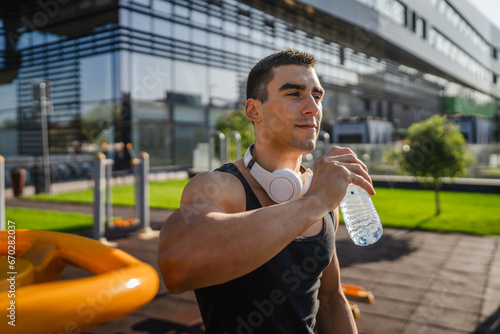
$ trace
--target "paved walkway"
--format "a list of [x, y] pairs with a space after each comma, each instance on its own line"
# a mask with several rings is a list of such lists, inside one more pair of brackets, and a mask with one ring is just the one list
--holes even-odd
[[[343, 283], [360, 285], [373, 291], [375, 298], [373, 305], [358, 301], [361, 312], [357, 322], [361, 334], [463, 334], [467, 333], [484, 334], [500, 333], [500, 237], [482, 237], [448, 233], [437, 233], [386, 228], [380, 241], [374, 245], [366, 247], [357, 247], [349, 239], [344, 226], [340, 226], [337, 236], [337, 249]], [[164, 333], [174, 334], [181, 333], [205, 333], [192, 291], [177, 296], [170, 294], [161, 283], [157, 296], [146, 306], [123, 318], [85, 332], [95, 334]], [[156, 267], [156, 255], [158, 239], [143, 240], [129, 234], [108, 233], [107, 237], [118, 243], [119, 248]], [[52, 204], [13, 199], [7, 199], [7, 206], [25, 206], [45, 209], [54, 208], [61, 211], [91, 212], [90, 206]], [[151, 210], [152, 228], [158, 229], [171, 212], [160, 210]], [[84, 277], [89, 274], [80, 269], [68, 266], [61, 279]], [[132, 209], [114, 207], [116, 214], [126, 216], [119, 211]]]

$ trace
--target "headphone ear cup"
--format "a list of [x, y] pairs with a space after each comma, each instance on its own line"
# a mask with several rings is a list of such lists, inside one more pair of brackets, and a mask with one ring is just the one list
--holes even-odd
[[301, 178], [299, 174], [292, 170], [288, 168], [282, 168], [274, 171], [272, 176], [280, 176], [274, 178], [274, 179], [269, 186], [269, 194], [272, 200], [278, 203], [281, 203], [298, 199], [302, 193], [303, 183]]

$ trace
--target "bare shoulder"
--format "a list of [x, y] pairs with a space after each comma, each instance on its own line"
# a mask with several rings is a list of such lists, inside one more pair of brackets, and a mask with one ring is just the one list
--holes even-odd
[[205, 207], [211, 207], [218, 208], [221, 212], [232, 213], [245, 211], [246, 207], [246, 200], [244, 188], [239, 179], [230, 173], [215, 171], [197, 174], [192, 180], [190, 180], [184, 189], [181, 200], [181, 207], [188, 205], [195, 205], [202, 209]]

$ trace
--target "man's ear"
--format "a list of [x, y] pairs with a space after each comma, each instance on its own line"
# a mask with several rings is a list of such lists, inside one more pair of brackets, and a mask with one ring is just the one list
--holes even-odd
[[249, 98], [246, 102], [245, 108], [245, 112], [248, 119], [254, 123], [260, 122], [262, 119], [262, 105], [261, 101], [257, 99]]

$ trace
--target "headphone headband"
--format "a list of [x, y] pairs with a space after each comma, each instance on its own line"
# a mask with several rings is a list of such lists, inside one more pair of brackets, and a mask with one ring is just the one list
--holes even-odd
[[281, 168], [272, 172], [272, 173], [266, 170], [253, 160], [252, 151], [254, 144], [251, 144], [247, 150], [243, 158], [244, 166], [250, 169], [250, 173], [263, 188], [267, 193], [271, 199], [277, 203], [283, 203], [300, 198], [309, 188], [312, 177], [312, 172], [301, 165], [300, 171], [303, 173], [300, 175], [294, 171], [288, 168]]
[[[253, 160], [252, 151], [254, 147], [254, 143], [252, 143], [248, 148], [243, 158], [244, 166], [251, 169], [256, 162]], [[306, 168], [302, 165], [300, 165], [300, 171], [301, 173], [312, 172], [309, 168]]]

